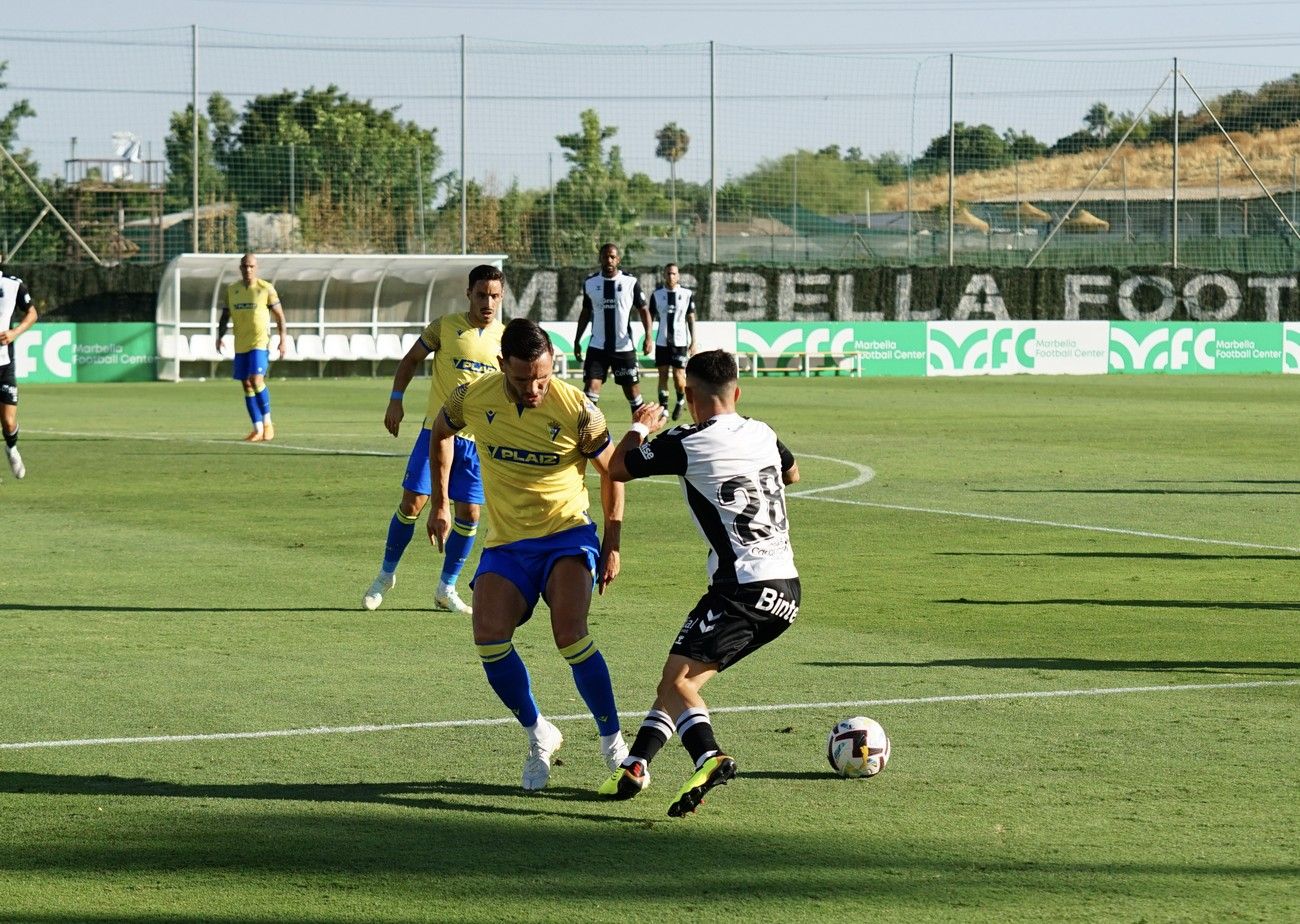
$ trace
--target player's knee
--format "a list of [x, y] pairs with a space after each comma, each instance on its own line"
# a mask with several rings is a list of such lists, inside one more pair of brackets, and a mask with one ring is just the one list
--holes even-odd
[[586, 619], [578, 616], [567, 617], [561, 616], [557, 617], [553, 613], [552, 628], [554, 641], [557, 649], [563, 651], [589, 635]]
[[675, 701], [695, 693], [697, 686], [685, 672], [674, 668], [670, 666], [666, 666], [656, 691], [660, 701]]
[[419, 495], [411, 493], [405, 493], [398, 508], [402, 515], [411, 518], [417, 517], [421, 512], [428, 499], [427, 495]]

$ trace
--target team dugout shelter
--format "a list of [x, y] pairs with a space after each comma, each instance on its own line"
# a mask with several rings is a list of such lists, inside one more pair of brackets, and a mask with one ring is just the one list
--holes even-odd
[[[383, 361], [400, 359], [432, 319], [465, 310], [466, 279], [471, 268], [484, 263], [501, 267], [506, 257], [499, 254], [418, 255], [323, 254], [258, 254], [258, 275], [274, 285], [285, 313], [287, 337], [285, 360], [309, 374], [324, 375], [328, 363], [370, 363], [372, 374]], [[227, 286], [239, 280], [240, 254], [183, 254], [168, 263], [156, 302], [158, 378], [173, 381], [216, 374], [218, 363], [231, 361], [234, 340], [229, 332], [222, 353], [217, 352], [216, 335]], [[270, 353], [273, 364], [278, 361], [279, 337], [272, 319]]]

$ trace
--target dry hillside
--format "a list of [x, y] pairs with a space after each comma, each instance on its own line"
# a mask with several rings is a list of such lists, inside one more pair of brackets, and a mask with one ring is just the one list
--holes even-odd
[[[1012, 167], [967, 173], [957, 176], [956, 198], [963, 201], [1010, 200], [1016, 197], [1018, 171], [1019, 199], [1033, 202], [1036, 192], [1056, 198], [1081, 190], [1111, 151], [1107, 149], [1022, 162], [1017, 170]], [[1180, 187], [1216, 188], [1216, 170], [1223, 190], [1254, 186], [1254, 181], [1222, 135], [1217, 133], [1180, 145]], [[1126, 185], [1130, 192], [1157, 191], [1163, 197], [1171, 187], [1172, 145], [1163, 144], [1135, 147], [1125, 144], [1091, 188], [1118, 190]], [[1300, 150], [1300, 124], [1274, 131], [1255, 134], [1233, 133], [1232, 139], [1271, 191], [1291, 191]], [[913, 184], [912, 208], [918, 211], [947, 204], [947, 176], [942, 174]], [[907, 184], [888, 186], [883, 192], [885, 210], [907, 209]]]

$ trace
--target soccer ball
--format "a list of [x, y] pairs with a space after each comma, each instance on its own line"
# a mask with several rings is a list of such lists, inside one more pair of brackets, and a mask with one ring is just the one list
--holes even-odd
[[833, 769], [840, 775], [847, 778], [862, 778], [871, 777], [884, 770], [890, 757], [891, 747], [890, 741], [883, 727], [876, 721], [870, 718], [859, 716], [843, 720], [836, 724], [828, 736], [827, 757]]

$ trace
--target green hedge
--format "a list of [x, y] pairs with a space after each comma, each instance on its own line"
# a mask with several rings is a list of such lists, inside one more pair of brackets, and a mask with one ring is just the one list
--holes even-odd
[[4, 265], [4, 273], [24, 279], [43, 319], [70, 323], [151, 322], [155, 319], [155, 305], [164, 265], [125, 265], [102, 267], [91, 264], [41, 264], [27, 265], [16, 263]]
[[[1300, 321], [1300, 288], [1294, 288], [1297, 276], [1220, 272], [1214, 275], [1234, 288], [1241, 298], [1234, 311], [1225, 306], [1223, 287], [1215, 282], [1205, 286], [1199, 300], [1186, 298], [1188, 284], [1210, 278], [1205, 270], [1153, 268], [881, 267], [854, 269], [795, 269], [747, 266], [682, 265], [682, 273], [696, 282], [697, 317], [701, 320], [789, 321], [846, 320], [988, 319], [997, 317], [998, 301], [990, 296], [990, 279], [1010, 319], [1173, 320]], [[163, 267], [130, 265], [103, 268], [88, 264], [15, 266], [4, 270], [25, 279], [44, 318], [69, 322], [152, 321]], [[547, 320], [574, 320], [587, 270], [506, 265], [510, 312]], [[1067, 315], [1067, 281], [1092, 276], [1074, 315]], [[1121, 305], [1121, 288], [1140, 278], [1149, 280], [1135, 287], [1127, 306]], [[629, 268], [650, 286], [655, 269]], [[1168, 300], [1168, 317], [1159, 317], [1158, 308]]]

